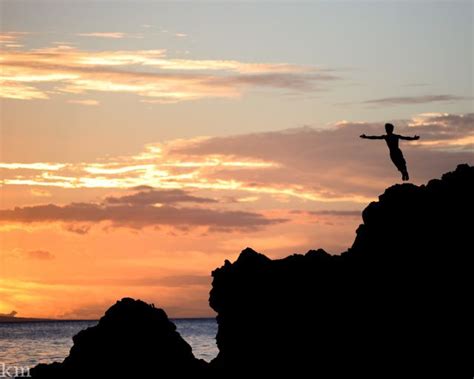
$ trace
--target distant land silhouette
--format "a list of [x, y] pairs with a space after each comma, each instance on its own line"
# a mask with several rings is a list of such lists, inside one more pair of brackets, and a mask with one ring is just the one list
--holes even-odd
[[413, 137], [398, 135], [393, 133], [394, 129], [394, 125], [390, 123], [385, 123], [385, 129], [387, 134], [378, 136], [368, 136], [363, 133], [360, 137], [364, 139], [379, 140], [385, 140], [390, 152], [390, 157], [392, 161], [397, 168], [402, 174], [402, 181], [409, 181], [409, 176], [405, 159], [401, 150], [399, 147], [399, 140], [407, 140], [409, 141], [418, 140], [420, 137], [416, 135]]
[[18, 312], [14, 311], [9, 312], [8, 314], [4, 313], [0, 313], [0, 323], [17, 323], [32, 322], [53, 321], [52, 319], [37, 318], [33, 318], [27, 317], [29, 318], [21, 317], [17, 317]]
[[17, 312], [14, 310], [7, 314], [5, 313], [0, 313], [0, 318], [14, 318], [16, 316]]
[[[41, 322], [65, 322], [72, 321], [71, 319], [62, 319], [42, 318], [22, 317], [18, 317], [16, 311], [13, 311], [7, 314], [5, 313], [0, 313], [0, 323], [20, 323]], [[82, 320], [74, 319], [73, 321], [92, 321], [90, 320]]]
[[233, 264], [228, 261], [212, 273], [213, 279], [209, 305], [217, 312], [219, 355], [210, 363], [195, 359], [189, 346], [179, 335], [163, 310], [129, 298], [122, 299], [109, 309], [98, 325], [77, 333], [69, 356], [62, 363], [42, 364], [31, 370], [33, 378], [105, 378], [152, 377], [160, 378], [201, 377], [226, 378], [258, 375], [265, 378], [279, 374], [290, 373], [292, 378], [344, 377], [350, 375], [377, 377], [392, 375], [422, 377], [434, 375], [442, 377], [457, 377], [459, 372], [473, 371], [470, 345], [472, 329], [471, 304], [473, 296], [471, 279], [473, 246], [472, 219], [474, 208], [474, 167], [464, 164], [425, 185], [401, 184], [390, 187], [363, 211], [363, 224], [359, 226], [353, 246], [340, 255], [330, 255], [323, 250], [313, 250], [304, 255], [295, 254], [283, 259], [272, 260], [247, 247]]

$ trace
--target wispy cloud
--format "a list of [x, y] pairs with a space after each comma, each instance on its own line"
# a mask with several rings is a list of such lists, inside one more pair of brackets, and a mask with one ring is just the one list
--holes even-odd
[[11, 31], [13, 32], [4, 32], [0, 33], [0, 45], [5, 44], [14, 44], [26, 35], [30, 34], [26, 32], [15, 32]]
[[91, 99], [79, 99], [77, 100], [68, 100], [68, 103], [83, 105], [90, 106], [95, 106], [99, 105], [99, 101]]
[[185, 202], [190, 203], [215, 203], [216, 200], [208, 198], [194, 196], [185, 191], [173, 189], [169, 190], [156, 190], [152, 188], [147, 188], [133, 194], [117, 197], [107, 197], [104, 202], [108, 204], [137, 205], [145, 205], [168, 204], [173, 204]]
[[182, 274], [159, 276], [141, 276], [133, 278], [115, 277], [89, 278], [70, 278], [59, 280], [38, 281], [37, 284], [42, 285], [69, 285], [92, 286], [116, 286], [119, 282], [122, 286], [133, 287], [137, 286], [150, 287], [168, 287], [209, 286], [212, 280], [211, 275], [206, 275], [190, 273], [182, 273]]
[[208, 288], [212, 278], [208, 275], [182, 274], [180, 275], [173, 275], [162, 277], [141, 277], [143, 278], [125, 280], [126, 284], [131, 286], [172, 287], [204, 286]]
[[5, 44], [5, 47], [10, 48], [20, 48], [25, 47], [23, 46], [25, 45], [16, 43], [12, 43], [10, 44]]
[[349, 217], [360, 217], [361, 215], [361, 211], [359, 210], [320, 210], [316, 211], [298, 210], [294, 210], [289, 213], [296, 214], [305, 214], [315, 216], [328, 216]]
[[0, 97], [22, 100], [46, 99], [50, 98], [46, 93], [39, 89], [33, 86], [23, 84], [23, 83], [12, 80], [7, 80], [5, 77], [1, 78], [0, 76]]
[[430, 85], [430, 83], [420, 82], [411, 82], [406, 84], [405, 83], [404, 87], [425, 87]]
[[208, 98], [235, 98], [241, 96], [244, 91], [251, 88], [288, 89], [303, 91], [312, 91], [321, 89], [320, 85], [338, 79], [333, 73], [310, 66], [293, 65], [284, 63], [250, 63], [231, 60], [207, 60], [175, 59], [167, 57], [166, 50], [96, 51], [80, 50], [68, 45], [60, 45], [55, 47], [27, 50], [4, 50], [1, 57], [2, 71], [0, 78], [2, 85], [0, 97], [29, 100], [50, 98], [47, 92], [40, 84], [50, 84], [59, 92], [82, 94], [97, 91], [112, 93], [119, 92], [135, 94], [150, 102], [160, 102], [165, 103]]
[[43, 260], [51, 260], [55, 258], [54, 253], [53, 255], [50, 251], [44, 250], [33, 250], [25, 252], [25, 256], [30, 259]]
[[363, 104], [367, 104], [379, 106], [390, 106], [403, 105], [420, 104], [438, 102], [445, 102], [465, 100], [469, 99], [468, 97], [445, 94], [439, 95], [423, 95], [413, 96], [391, 97], [375, 99], [364, 101]]
[[120, 39], [124, 38], [128, 35], [127, 34], [122, 32], [93, 32], [89, 33], [79, 33], [75, 34], [78, 36], [85, 37], [109, 38], [110, 39]]
[[111, 39], [117, 39], [134, 38], [138, 38], [140, 39], [145, 37], [142, 33], [135, 33], [113, 32], [89, 32], [87, 33], [76, 33], [77, 36], [84, 37], [100, 38]]
[[30, 194], [35, 197], [46, 198], [48, 198], [52, 196], [52, 195], [49, 191], [39, 188], [33, 188], [30, 190]]
[[92, 226], [91, 224], [79, 224], [73, 223], [75, 224], [67, 224], [63, 225], [64, 229], [70, 232], [80, 235], [84, 235], [88, 233]]
[[0, 169], [16, 170], [17, 169], [35, 170], [48, 171], [56, 171], [66, 166], [65, 164], [57, 163], [44, 163], [40, 162], [34, 163], [0, 163]]

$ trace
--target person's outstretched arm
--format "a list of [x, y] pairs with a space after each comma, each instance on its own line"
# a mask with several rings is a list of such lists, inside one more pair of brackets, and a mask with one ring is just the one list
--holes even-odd
[[404, 136], [400, 135], [399, 138], [403, 140], [418, 140], [420, 137], [416, 135], [414, 137]]
[[371, 140], [380, 139], [384, 139], [384, 136], [368, 136], [364, 134], [363, 133], [360, 137], [360, 138], [367, 139], [373, 139]]

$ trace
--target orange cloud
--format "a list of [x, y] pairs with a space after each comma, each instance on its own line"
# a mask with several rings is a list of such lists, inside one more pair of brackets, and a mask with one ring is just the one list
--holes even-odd
[[[90, 223], [108, 222], [115, 227], [141, 228], [151, 226], [166, 225], [176, 227], [191, 227], [204, 226], [215, 231], [232, 231], [237, 230], [248, 231], [287, 221], [281, 218], [268, 218], [258, 213], [238, 210], [207, 208], [202, 206], [184, 207], [177, 205], [183, 203], [204, 204], [215, 203], [215, 200], [191, 195], [181, 190], [165, 190], [143, 189], [133, 194], [117, 197], [108, 197], [101, 203], [73, 203], [62, 206], [51, 204], [26, 207], [18, 207], [8, 210], [0, 210], [0, 222], [7, 223], [33, 223], [37, 222]], [[37, 253], [36, 257], [42, 254]]]

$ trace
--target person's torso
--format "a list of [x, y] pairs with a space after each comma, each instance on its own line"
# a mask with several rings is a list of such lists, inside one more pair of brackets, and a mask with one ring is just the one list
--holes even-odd
[[391, 151], [394, 150], [398, 150], [399, 148], [399, 136], [394, 134], [389, 134], [391, 135], [386, 134], [388, 135], [385, 135], [385, 140], [388, 147]]

